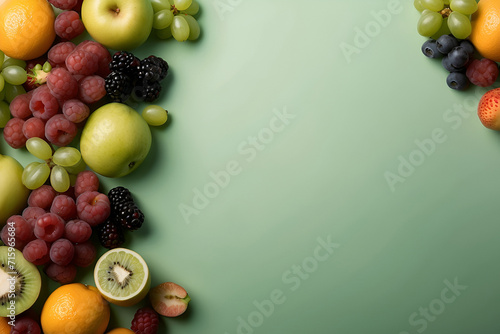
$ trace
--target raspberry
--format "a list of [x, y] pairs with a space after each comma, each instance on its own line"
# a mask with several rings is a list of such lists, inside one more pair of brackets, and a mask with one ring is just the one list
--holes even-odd
[[127, 100], [130, 96], [132, 92], [133, 86], [132, 80], [127, 74], [120, 72], [112, 72], [105, 78], [105, 88], [106, 92], [111, 99], [116, 102], [123, 102]]
[[45, 241], [41, 239], [36, 239], [31, 241], [25, 246], [23, 250], [23, 254], [26, 260], [27, 260], [35, 265], [42, 265], [47, 263], [50, 261], [49, 250], [49, 244]]
[[50, 258], [53, 262], [62, 266], [66, 266], [73, 260], [74, 252], [74, 247], [72, 242], [64, 238], [60, 238], [53, 243], [50, 248]]
[[23, 126], [25, 121], [19, 118], [11, 118], [6, 124], [3, 130], [3, 134], [4, 138], [8, 145], [16, 149], [24, 147], [26, 143], [27, 139], [24, 135], [22, 131]]
[[35, 225], [34, 230], [35, 236], [39, 238], [48, 242], [52, 242], [62, 237], [64, 233], [65, 221], [57, 215], [50, 213], [46, 213], [38, 218]]
[[76, 47], [77, 46], [73, 43], [68, 41], [69, 42], [61, 42], [53, 46], [49, 51], [47, 56], [50, 63], [54, 68], [57, 65], [64, 65], [65, 61], [68, 56]]
[[2, 229], [0, 234], [1, 238], [5, 245], [12, 246], [12, 242], [14, 242], [14, 247], [22, 251], [26, 244], [30, 241], [35, 239], [31, 225], [22, 216], [18, 215], [14, 215], [7, 219], [6, 223]]
[[131, 193], [127, 188], [120, 186], [113, 188], [108, 192], [108, 197], [110, 201], [112, 208], [114, 209], [118, 203], [127, 202], [132, 202], [133, 200]]
[[74, 188], [75, 187], [71, 186], [63, 193], [57, 193], [60, 195], [65, 195], [70, 197], [74, 200], [76, 200], [76, 198], [74, 192]]
[[59, 104], [56, 97], [52, 95], [48, 86], [46, 85], [42, 85], [34, 90], [29, 106], [31, 111], [35, 117], [39, 118], [46, 121], [58, 113], [59, 109]]
[[42, 334], [41, 329], [39, 325], [35, 320], [30, 317], [23, 315], [21, 317], [17, 318], [16, 319], [12, 328], [11, 326], [10, 334]]
[[20, 118], [25, 120], [32, 116], [32, 113], [29, 107], [29, 105], [31, 98], [32, 94], [30, 93], [26, 93], [18, 95], [11, 101], [11, 102], [9, 106], [10, 111], [13, 117], [15, 117]]
[[112, 58], [110, 53], [104, 46], [97, 42], [89, 40], [86, 40], [78, 45], [77, 48], [97, 55], [98, 59], [98, 69], [96, 73], [97, 74], [102, 77], [106, 77], [110, 73], [109, 64]]
[[83, 102], [89, 104], [93, 103], [98, 101], [106, 95], [105, 83], [103, 78], [97, 75], [92, 75], [84, 78], [79, 82], [79, 99]]
[[59, 114], [54, 116], [48, 120], [45, 126], [45, 134], [47, 139], [53, 144], [57, 146], [67, 146], [73, 140], [77, 133], [77, 128], [75, 124], [67, 119], [63, 114]]
[[28, 139], [34, 137], [45, 139], [45, 123], [44, 121], [40, 119], [35, 117], [31, 117], [25, 121], [22, 128], [22, 132], [24, 136]]
[[132, 77], [136, 77], [135, 76], [137, 69], [140, 64], [140, 60], [131, 53], [124, 51], [118, 51], [113, 55], [110, 64], [109, 62], [109, 67], [110, 71], [115, 72], [121, 72], [126, 74]]
[[88, 267], [93, 263], [97, 256], [97, 252], [95, 247], [92, 242], [88, 241], [89, 242], [80, 243], [74, 246], [75, 250], [74, 258], [72, 263], [79, 267]]
[[85, 29], [83, 23], [80, 19], [79, 14], [75, 11], [71, 10], [67, 10], [59, 14], [56, 18], [54, 24], [55, 31], [57, 35], [63, 39], [70, 40], [78, 36], [83, 33]]
[[80, 172], [77, 176], [75, 182], [75, 196], [78, 196], [77, 197], [81, 194], [87, 191], [98, 191], [99, 187], [99, 180], [97, 176], [93, 171], [87, 170], [86, 171]]
[[65, 64], [70, 73], [75, 74], [85, 75], [86, 76], [94, 74], [98, 69], [98, 56], [92, 53], [81, 50], [76, 49], [71, 53], [69, 54], [65, 61]]
[[121, 225], [113, 219], [107, 219], [104, 223], [99, 225], [97, 230], [98, 232], [98, 237], [101, 245], [106, 248], [111, 249], [121, 246], [125, 242], [123, 231]]
[[139, 334], [155, 334], [158, 332], [159, 322], [159, 318], [157, 313], [153, 309], [148, 307], [145, 307], [138, 310], [135, 314], [131, 324], [131, 329], [134, 333]]
[[45, 210], [49, 210], [52, 203], [57, 194], [51, 186], [47, 185], [43, 185], [36, 189], [31, 192], [28, 198], [28, 205], [34, 207], [39, 207]]
[[64, 266], [59, 265], [55, 263], [50, 263], [44, 270], [45, 274], [51, 279], [61, 284], [67, 284], [73, 282], [76, 277], [77, 269], [75, 265], [71, 264]]
[[80, 13], [81, 12], [81, 8], [82, 6], [83, 0], [77, 0], [77, 2], [75, 6], [71, 8], [74, 10]]
[[486, 87], [490, 86], [495, 82], [498, 77], [499, 73], [499, 69], [497, 63], [487, 58], [484, 58], [480, 60], [476, 59], [471, 62], [467, 68], [466, 74], [471, 83], [478, 86], [482, 87]]
[[50, 212], [56, 214], [66, 221], [76, 218], [77, 214], [76, 205], [74, 200], [70, 196], [64, 195], [57, 195], [54, 199], [50, 208]]
[[96, 226], [101, 223], [105, 221], [108, 217], [110, 213], [110, 205], [108, 197], [104, 194], [100, 193], [96, 191], [86, 191], [77, 197], [76, 201], [78, 217], [83, 220], [87, 222], [91, 227]]
[[91, 237], [92, 233], [92, 229], [88, 223], [82, 220], [76, 219], [68, 222], [65, 226], [65, 237], [69, 240], [74, 243], [81, 243], [87, 241]]
[[144, 216], [142, 212], [135, 203], [131, 202], [122, 202], [117, 204], [114, 208], [114, 213], [116, 216], [116, 220], [125, 228], [129, 230], [136, 230], [141, 227], [144, 221]]
[[78, 0], [47, 0], [55, 7], [64, 10], [72, 9], [77, 4]]
[[80, 123], [87, 119], [90, 113], [89, 107], [78, 99], [72, 99], [65, 101], [62, 107], [62, 111], [65, 116], [69, 120], [74, 123]]
[[79, 89], [77, 80], [75, 79], [69, 71], [62, 67], [58, 67], [51, 70], [47, 78], [47, 85], [52, 95], [57, 99], [62, 101], [67, 100], [74, 98], [78, 95], [78, 89]]
[[42, 215], [46, 213], [47, 212], [43, 209], [39, 207], [32, 206], [28, 206], [28, 207], [24, 209], [22, 213], [22, 216], [31, 226], [33, 230], [37, 219]]

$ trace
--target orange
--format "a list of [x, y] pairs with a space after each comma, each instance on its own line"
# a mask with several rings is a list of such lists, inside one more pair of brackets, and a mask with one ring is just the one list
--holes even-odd
[[0, 317], [0, 334], [10, 334], [11, 330], [11, 326], [8, 323], [8, 318]]
[[56, 289], [47, 299], [43, 307], [41, 315], [41, 321], [42, 329], [44, 334], [103, 334], [108, 326], [110, 315], [110, 310], [108, 302], [103, 299], [97, 288], [79, 283], [73, 283], [71, 284], [63, 285]]
[[36, 58], [44, 54], [51, 46], [55, 38], [54, 22], [55, 16], [53, 9], [47, 0], [0, 0], [0, 48], [7, 56], [18, 59], [27, 60]]
[[129, 329], [123, 328], [117, 328], [105, 333], [108, 334], [134, 334], [134, 332]]
[[484, 57], [500, 63], [500, 1], [496, 0], [480, 0], [478, 4], [478, 10], [473, 14], [471, 19], [472, 31], [469, 38], [474, 45], [476, 50]]

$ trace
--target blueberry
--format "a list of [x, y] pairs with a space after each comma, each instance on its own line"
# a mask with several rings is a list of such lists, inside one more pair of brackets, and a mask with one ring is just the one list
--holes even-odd
[[463, 40], [460, 42], [460, 46], [464, 48], [471, 57], [474, 53], [475, 52], [475, 48], [472, 43], [468, 40]]
[[442, 55], [437, 49], [436, 41], [431, 39], [423, 43], [422, 48], [421, 48], [424, 55], [430, 58], [438, 58], [442, 56]]
[[446, 80], [449, 87], [456, 90], [464, 90], [468, 88], [469, 86], [469, 81], [464, 73], [454, 72], [453, 72], [448, 75], [447, 80]]
[[459, 46], [459, 42], [454, 36], [450, 35], [441, 35], [436, 41], [437, 45], [437, 49], [440, 53], [444, 54], [448, 54], [453, 48]]
[[468, 53], [466, 49], [465, 48], [461, 46], [456, 46], [458, 47], [454, 47], [448, 54], [448, 57], [452, 66], [456, 68], [460, 68], [466, 66], [466, 65], [469, 61], [470, 58]]
[[465, 72], [466, 68], [464, 65], [464, 67], [456, 68], [452, 65], [449, 56], [444, 56], [442, 60], [442, 65], [447, 71], [451, 73], [456, 72]]

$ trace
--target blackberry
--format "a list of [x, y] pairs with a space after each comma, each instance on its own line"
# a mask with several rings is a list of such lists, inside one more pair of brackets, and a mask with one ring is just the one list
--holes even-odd
[[100, 244], [104, 247], [108, 249], [112, 249], [121, 246], [125, 240], [123, 230], [121, 226], [117, 221], [110, 218], [103, 223], [97, 226], [98, 237]]
[[120, 72], [111, 72], [105, 79], [105, 89], [107, 94], [113, 101], [118, 102], [123, 102], [127, 100], [130, 96], [133, 89], [133, 85], [132, 81], [128, 75], [124, 73]]
[[108, 192], [108, 197], [110, 201], [112, 209], [113, 209], [116, 204], [123, 202], [133, 202], [133, 199], [131, 193], [127, 188], [120, 186], [119, 186], [112, 189]]
[[140, 64], [140, 60], [131, 53], [126, 51], [118, 51], [112, 56], [112, 60], [109, 64], [109, 68], [111, 72], [116, 71], [125, 73], [132, 77], [134, 77], [138, 67]]
[[157, 81], [148, 83], [144, 82], [138, 86], [138, 84], [133, 88], [132, 95], [135, 100], [138, 101], [152, 102], [158, 99], [162, 88], [161, 84]]
[[118, 221], [126, 230], [136, 230], [141, 227], [144, 221], [144, 216], [141, 210], [137, 206], [134, 202], [120, 202], [115, 205], [115, 212], [114, 212], [117, 223]]
[[159, 79], [160, 81], [164, 79], [167, 75], [168, 74], [169, 66], [167, 62], [163, 59], [161, 57], [153, 56], [155, 55], [151, 55], [145, 59], [150, 59], [150, 61], [152, 61], [160, 68], [160, 72]]
[[156, 62], [150, 58], [146, 58], [141, 61], [137, 69], [136, 78], [137, 82], [144, 82], [148, 83], [155, 82], [160, 80], [160, 74], [162, 70], [160, 66], [156, 64]]

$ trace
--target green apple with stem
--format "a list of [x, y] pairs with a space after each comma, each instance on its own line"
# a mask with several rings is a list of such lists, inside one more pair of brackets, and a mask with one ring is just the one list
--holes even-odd
[[82, 5], [81, 16], [86, 29], [93, 39], [102, 44], [108, 48], [116, 50], [131, 50], [143, 44], [148, 38], [151, 32], [153, 23], [153, 8], [150, 0], [85, 0]]
[[97, 173], [107, 177], [122, 177], [134, 171], [144, 160], [149, 153], [152, 141], [152, 136], [149, 126], [141, 115], [132, 108], [125, 104], [113, 102], [102, 106], [93, 112], [88, 119], [82, 131], [80, 142], [80, 151], [83, 159], [89, 168]]

